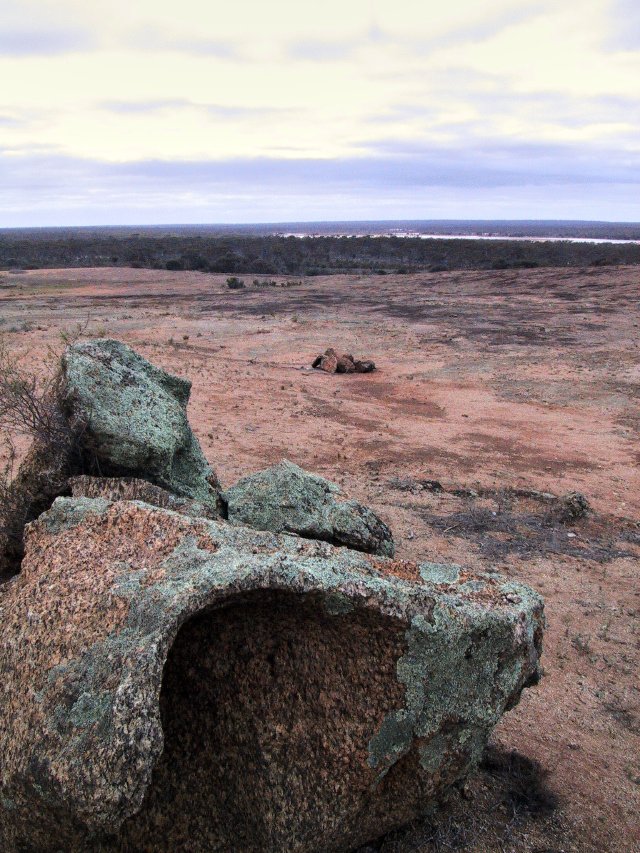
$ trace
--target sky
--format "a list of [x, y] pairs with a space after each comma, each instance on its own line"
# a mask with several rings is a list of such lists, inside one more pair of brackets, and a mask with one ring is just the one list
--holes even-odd
[[0, 0], [0, 227], [185, 223], [222, 223], [373, 219], [584, 219], [640, 221], [640, 0], [323, 0], [318, 4], [281, 0], [179, 0]]

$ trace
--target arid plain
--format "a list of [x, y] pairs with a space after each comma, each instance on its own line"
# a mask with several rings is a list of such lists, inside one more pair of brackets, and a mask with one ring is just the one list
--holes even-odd
[[[61, 336], [81, 325], [84, 336], [120, 338], [155, 363], [194, 382], [188, 416], [208, 458], [225, 485], [285, 457], [340, 484], [346, 493], [371, 506], [395, 531], [398, 572], [407, 558], [489, 567], [529, 583], [546, 597], [545, 677], [499, 725], [482, 771], [431, 821], [383, 842], [382, 850], [538, 851], [640, 851], [640, 620], [640, 267], [593, 268], [276, 279], [275, 287], [244, 275], [245, 289], [229, 290], [224, 275], [115, 268], [0, 273], [0, 331], [11, 349], [40, 371], [63, 346]], [[314, 357], [330, 346], [376, 362], [378, 370], [366, 375], [331, 375], [309, 369]], [[592, 508], [587, 517], [570, 524], [558, 517], [549, 494], [584, 493]]]

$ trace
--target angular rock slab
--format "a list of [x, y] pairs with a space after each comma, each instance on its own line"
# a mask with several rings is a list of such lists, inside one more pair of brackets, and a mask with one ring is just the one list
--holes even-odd
[[325, 545], [184, 516], [139, 502], [59, 497], [49, 511], [28, 527], [23, 572], [0, 588], [0, 848], [4, 851], [220, 851], [314, 853], [350, 850], [423, 813], [437, 794], [475, 767], [493, 725], [537, 676], [542, 628], [542, 601], [532, 590], [491, 575], [472, 576], [456, 567], [399, 563]]
[[191, 388], [190, 381], [172, 375], [155, 366], [121, 342], [107, 338], [78, 343], [68, 348], [63, 357], [63, 372], [68, 402], [77, 418], [87, 423], [86, 445], [88, 454], [95, 454], [98, 470], [110, 476], [131, 476], [145, 478], [178, 495], [217, 507], [219, 502], [219, 483], [207, 462], [187, 420], [186, 410]]
[[110, 502], [126, 500], [131, 501], [140, 501], [154, 506], [171, 510], [187, 516], [198, 517], [217, 518], [218, 514], [212, 511], [211, 507], [188, 499], [179, 497], [158, 486], [146, 480], [131, 477], [117, 478], [105, 478], [81, 475], [68, 478], [68, 486], [73, 497], [96, 498], [104, 498]]
[[319, 476], [306, 471], [288, 460], [284, 460], [274, 466], [241, 479], [225, 493], [229, 521], [272, 532], [287, 532], [383, 556], [393, 556], [394, 545], [391, 531], [372, 510], [353, 500], [339, 500], [340, 489], [337, 485]]

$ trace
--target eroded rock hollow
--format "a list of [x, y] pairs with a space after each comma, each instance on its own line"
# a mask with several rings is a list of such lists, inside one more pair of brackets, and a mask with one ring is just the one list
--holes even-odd
[[529, 589], [491, 574], [473, 575], [455, 567], [403, 564], [403, 577], [394, 576], [394, 562], [322, 543], [186, 516], [137, 501], [110, 501], [103, 498], [58, 498], [50, 510], [28, 527], [23, 572], [0, 589], [0, 671], [0, 845], [4, 850], [75, 851], [228, 851], [314, 853], [350, 850], [423, 813], [437, 795], [473, 769], [500, 714], [517, 702], [522, 688], [538, 676], [543, 602]]

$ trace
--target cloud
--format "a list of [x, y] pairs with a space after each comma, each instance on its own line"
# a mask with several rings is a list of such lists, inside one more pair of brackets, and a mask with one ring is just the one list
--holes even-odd
[[608, 34], [605, 33], [604, 48], [614, 52], [621, 51], [630, 51], [635, 52], [640, 51], [640, 6], [636, 0], [609, 0], [610, 4], [609, 16], [611, 23]]
[[26, 28], [0, 28], [0, 58], [7, 57], [51, 56], [92, 50], [96, 45], [96, 39], [89, 31], [81, 29], [48, 27], [48, 28], [24, 27]]
[[190, 101], [186, 99], [177, 98], [173, 99], [152, 99], [145, 101], [122, 101], [118, 100], [104, 101], [99, 104], [100, 108], [113, 113], [128, 115], [146, 115], [167, 110], [183, 109], [192, 105]]
[[352, 56], [358, 45], [354, 42], [326, 41], [314, 40], [303, 40], [289, 43], [285, 53], [290, 59], [307, 61], [326, 62], [340, 61], [348, 59]]
[[[479, 75], [476, 80], [469, 71], [467, 88], [460, 86], [457, 74], [446, 74], [435, 82], [428, 97], [419, 103], [400, 102], [383, 112], [373, 113], [362, 119], [369, 128], [378, 126], [382, 135], [395, 125], [411, 126], [414, 132], [449, 133], [457, 139], [466, 139], [470, 145], [475, 137], [490, 135], [490, 128], [500, 127], [500, 122], [519, 120], [531, 138], [598, 127], [598, 134], [607, 134], [607, 124], [611, 127], [622, 144], [626, 136], [637, 135], [637, 129], [640, 124], [640, 99], [620, 95], [571, 96], [558, 91], [518, 91], [507, 78], [495, 78]], [[455, 110], [460, 110], [461, 120], [447, 119]]]
[[126, 40], [129, 48], [153, 52], [174, 52], [189, 55], [195, 57], [208, 57], [222, 59], [236, 59], [238, 55], [235, 43], [230, 40], [215, 39], [193, 35], [177, 35], [156, 27], [149, 26], [132, 31]]
[[0, 226], [67, 224], [288, 221], [306, 219], [463, 218], [507, 218], [640, 219], [640, 154], [596, 149], [587, 152], [570, 146], [513, 144], [488, 141], [472, 150], [383, 144], [367, 156], [341, 160], [268, 158], [186, 161], [143, 160], [124, 164], [68, 157], [54, 151], [35, 151], [21, 157], [0, 151]]
[[216, 119], [235, 119], [239, 120], [272, 116], [280, 116], [291, 113], [289, 109], [281, 108], [245, 106], [241, 105], [227, 105], [195, 102], [187, 98], [137, 100], [133, 101], [113, 100], [100, 102], [99, 108], [119, 115], [144, 117], [157, 113], [162, 113], [166, 111], [191, 110], [201, 111]]
[[546, 7], [539, 2], [533, 2], [519, 8], [503, 11], [492, 16], [487, 16], [470, 24], [452, 29], [444, 33], [416, 43], [416, 51], [423, 54], [429, 54], [436, 50], [461, 46], [465, 44], [485, 41], [498, 35], [508, 28], [524, 23], [544, 13]]
[[383, 140], [376, 144], [368, 143], [369, 156], [351, 164], [350, 169], [354, 175], [365, 181], [421, 187], [497, 188], [518, 188], [526, 186], [547, 187], [550, 192], [557, 186], [570, 184], [574, 186], [615, 183], [640, 185], [640, 153], [624, 153], [617, 150], [590, 149], [582, 146], [525, 142], [504, 142], [499, 140], [477, 141], [455, 146], [441, 146]]
[[308, 39], [291, 42], [287, 47], [286, 54], [290, 59], [323, 62], [349, 60], [359, 48], [372, 43], [400, 47], [410, 46], [416, 54], [427, 55], [435, 51], [463, 45], [467, 43], [484, 41], [496, 36], [510, 27], [516, 26], [543, 14], [545, 7], [539, 0], [515, 9], [510, 9], [481, 19], [462, 27], [457, 27], [430, 38], [414, 40], [407, 36], [394, 38], [379, 28], [375, 21], [371, 23], [368, 33], [362, 39], [349, 41]]
[[0, 151], [0, 184], [5, 190], [10, 188], [66, 186], [73, 192], [118, 191], [125, 190], [175, 192], [207, 192], [211, 190], [241, 191], [258, 186], [265, 190], [305, 195], [329, 187], [377, 193], [409, 188], [416, 191], [441, 186], [464, 188], [487, 187], [498, 188], [536, 185], [552, 189], [559, 184], [587, 185], [612, 183], [636, 185], [640, 184], [640, 152], [535, 143], [512, 143], [490, 140], [466, 148], [381, 141], [371, 147], [365, 156], [336, 159], [306, 158], [246, 158], [187, 161], [146, 160], [118, 163], [71, 157], [45, 150], [20, 157]]

